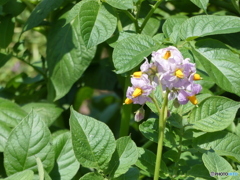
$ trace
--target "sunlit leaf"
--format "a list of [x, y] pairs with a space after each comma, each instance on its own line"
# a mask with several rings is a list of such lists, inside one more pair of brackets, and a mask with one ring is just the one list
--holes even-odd
[[152, 51], [156, 50], [159, 48], [159, 44], [157, 44], [150, 36], [144, 35], [139, 35], [134, 35], [129, 37], [122, 40], [116, 45], [114, 50], [113, 53], [113, 62], [118, 74], [126, 72], [132, 69], [138, 65], [143, 61], [144, 61], [144, 57], [146, 57], [152, 53]]
[[10, 175], [15, 173], [20, 172], [26, 169], [30, 169], [37, 173], [37, 166], [36, 157], [40, 158], [43, 164], [44, 168], [48, 171], [52, 169], [54, 162], [54, 153], [53, 148], [51, 144], [51, 135], [49, 130], [45, 124], [38, 115], [31, 113], [17, 125], [11, 133], [8, 139], [4, 152], [4, 164], [7, 174]]
[[87, 48], [90, 48], [97, 45], [111, 37], [116, 28], [117, 23], [117, 19], [113, 10], [110, 6], [104, 3], [102, 4], [95, 0], [89, 0], [82, 4], [81, 6], [79, 14], [80, 22], [80, 29], [83, 40]]
[[240, 84], [238, 83], [240, 78], [240, 70], [239, 72], [240, 66], [239, 55], [238, 55], [234, 53], [224, 44], [219, 41], [211, 39], [204, 39], [206, 40], [202, 40], [198, 41], [195, 45], [195, 48], [192, 48], [194, 54], [197, 58], [200, 63], [201, 63], [212, 80], [219, 86], [223, 89], [230, 92], [240, 95]]
[[199, 37], [202, 37], [210, 35], [221, 34], [226, 34], [231, 33], [240, 32], [240, 18], [238, 17], [230, 16], [226, 16], [206, 15], [198, 15], [200, 16], [195, 16], [191, 18], [190, 18], [183, 23], [180, 30], [180, 34], [182, 38], [183, 39], [190, 40], [195, 39]]
[[75, 155], [78, 160], [82, 165], [86, 167], [90, 167], [100, 169], [104, 164], [109, 162], [112, 154], [115, 150], [116, 145], [114, 137], [110, 129], [105, 124], [90, 117], [82, 115], [78, 113], [72, 109], [70, 119], [70, 127], [72, 135], [73, 147]]

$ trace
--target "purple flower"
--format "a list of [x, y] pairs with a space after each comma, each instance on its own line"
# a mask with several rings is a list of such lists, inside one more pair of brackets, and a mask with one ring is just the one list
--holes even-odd
[[195, 105], [199, 103], [198, 102], [196, 98], [196, 94], [198, 94], [202, 89], [201, 85], [200, 84], [196, 84], [192, 83], [193, 84], [189, 84], [186, 88], [187, 89], [183, 89], [179, 90], [178, 95], [178, 102], [181, 104], [185, 104], [189, 101], [193, 104]]
[[162, 74], [160, 78], [164, 91], [167, 87], [170, 90], [174, 88], [181, 88], [186, 86], [191, 83], [192, 83], [193, 79], [189, 77], [196, 72], [195, 68], [195, 64], [189, 62], [189, 59], [184, 59], [181, 64], [171, 64], [169, 70]]
[[134, 104], [143, 104], [147, 102], [145, 101], [150, 101], [151, 103], [151, 99], [148, 97], [155, 88], [156, 86], [157, 85], [153, 82], [152, 84], [151, 82], [148, 78], [148, 76], [147, 74], [143, 74], [140, 78], [131, 78], [132, 87], [128, 87], [126, 96], [127, 96], [128, 99], [131, 99]]
[[170, 70], [170, 69], [172, 65], [181, 64], [183, 60], [183, 57], [181, 53], [176, 47], [170, 46], [169, 47], [161, 49], [157, 51], [152, 53], [152, 60], [156, 65], [158, 69], [159, 73], [163, 73]]

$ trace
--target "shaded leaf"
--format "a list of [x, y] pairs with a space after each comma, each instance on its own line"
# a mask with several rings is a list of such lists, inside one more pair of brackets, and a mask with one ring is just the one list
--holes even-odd
[[136, 168], [130, 168], [127, 172], [118, 177], [113, 179], [114, 180], [138, 180], [139, 178], [139, 170]]
[[209, 0], [191, 0], [191, 2], [192, 2], [200, 8], [204, 10], [206, 13], [208, 2], [209, 4]]
[[51, 31], [49, 38], [48, 36], [47, 53], [48, 65], [50, 73], [51, 80], [53, 84], [56, 94], [54, 99], [56, 100], [64, 96], [70, 89], [74, 83], [78, 80], [89, 65], [94, 56], [96, 48], [87, 49], [83, 41], [80, 31], [79, 16], [72, 24], [68, 24], [63, 27], [65, 20], [61, 19], [57, 22]]
[[[154, 153], [146, 149], [142, 148], [138, 148], [139, 157], [136, 163], [136, 166], [140, 168], [140, 169], [144, 171], [144, 174], [150, 177], [153, 177], [155, 168], [156, 156]], [[161, 161], [161, 166], [160, 177], [166, 177], [166, 174], [168, 174], [168, 170], [166, 164], [165, 165], [164, 161]]]
[[12, 41], [12, 37], [14, 32], [14, 27], [15, 25], [13, 21], [12, 20], [13, 17], [9, 15], [5, 16], [0, 19], [0, 32], [1, 36], [0, 43], [0, 48], [7, 48], [11, 41]]
[[33, 27], [37, 26], [42, 22], [44, 18], [46, 18], [48, 14], [56, 8], [60, 7], [64, 0], [50, 0], [52, 1], [46, 0], [42, 0], [31, 13], [31, 14], [26, 23], [23, 29], [23, 31], [26, 31], [33, 28]]
[[209, 150], [212, 149], [219, 155], [223, 156], [227, 156], [237, 160], [239, 163], [240, 161], [240, 143], [239, 138], [237, 135], [222, 131], [224, 132], [221, 132], [207, 133], [194, 139], [193, 143], [194, 147], [200, 148], [205, 150]]

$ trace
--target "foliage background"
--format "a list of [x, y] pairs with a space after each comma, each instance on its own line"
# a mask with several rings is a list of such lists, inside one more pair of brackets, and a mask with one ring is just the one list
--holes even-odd
[[[69, 120], [78, 125], [78, 119], [91, 117], [107, 124], [104, 128], [107, 132], [112, 133], [113, 149], [121, 143], [130, 146], [141, 154], [147, 155], [132, 164], [127, 164], [123, 171], [119, 165], [119, 170], [114, 170], [115, 176], [107, 171], [103, 173], [104, 177], [138, 179], [140, 169], [139, 179], [151, 179], [153, 174], [154, 160], [149, 164], [142, 159], [154, 159], [157, 145], [153, 143], [157, 133], [154, 108], [150, 103], [146, 107], [145, 121], [141, 124], [134, 121], [134, 113], [140, 106], [136, 105], [122, 106], [125, 96], [126, 88], [133, 70], [137, 70], [144, 57], [149, 56], [152, 51], [171, 45], [178, 46], [185, 57], [190, 57], [192, 61], [197, 63], [198, 71], [204, 79], [200, 82], [204, 88], [199, 98], [200, 102], [199, 108], [195, 108], [190, 104], [176, 108], [169, 106], [173, 113], [168, 120], [163, 155], [164, 164], [162, 178], [175, 179], [210, 179], [209, 172], [218, 170], [220, 164], [224, 164], [222, 170], [230, 172], [239, 172], [240, 153], [239, 98], [240, 93], [239, 80], [240, 76], [239, 43], [240, 37], [239, 0], [175, 0], [165, 1], [143, 0], [102, 1], [88, 0], [79, 1], [71, 0], [0, 0], [0, 108], [0, 177], [5, 178], [18, 172], [24, 172], [23, 177], [31, 179], [34, 171], [36, 179], [44, 173], [45, 178], [60, 179], [79, 179], [96, 167], [88, 164], [79, 167], [79, 158], [82, 165], [81, 157], [72, 146], [71, 137], [76, 136], [76, 140], [88, 132], [79, 133], [79, 129], [69, 131], [70, 127]], [[31, 152], [30, 161], [22, 160], [21, 156], [27, 158], [29, 149], [25, 146], [27, 136], [29, 144], [39, 143], [39, 147]], [[17, 166], [13, 164], [15, 157], [23, 166]], [[38, 141], [31, 136], [39, 130]], [[13, 156], [19, 147], [23, 147], [22, 151]], [[194, 128], [188, 128], [188, 122], [195, 124]], [[77, 115], [73, 116], [75, 111], [87, 116]], [[125, 178], [115, 174], [127, 174]], [[217, 162], [208, 166], [213, 159]], [[100, 174], [90, 174], [97, 178]], [[71, 161], [64, 164], [66, 158]], [[151, 9], [156, 10], [150, 15]], [[127, 177], [131, 173], [134, 177]], [[206, 151], [212, 149], [216, 152]], [[42, 149], [45, 155], [41, 155]], [[159, 2], [159, 6], [154, 6]], [[129, 133], [132, 140], [128, 137]]]

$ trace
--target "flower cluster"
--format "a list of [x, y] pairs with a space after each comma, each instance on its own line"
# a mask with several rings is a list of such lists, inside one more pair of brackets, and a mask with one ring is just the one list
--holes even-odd
[[196, 96], [201, 90], [202, 88], [200, 84], [195, 84], [194, 81], [196, 80], [200, 80], [201, 78], [199, 74], [196, 74], [196, 68], [194, 63], [190, 63], [189, 58], [184, 59], [180, 51], [175, 47], [171, 46], [152, 53], [152, 58], [150, 64], [146, 58], [145, 62], [141, 66], [140, 71], [133, 73], [131, 80], [132, 86], [127, 89], [125, 104], [129, 104], [131, 103], [144, 105], [147, 101], [151, 102], [150, 94], [159, 84], [164, 92], [169, 92], [168, 96], [169, 100], [176, 99], [178, 100], [179, 104], [186, 104], [189, 100], [192, 104], [197, 105], [198, 103]]

